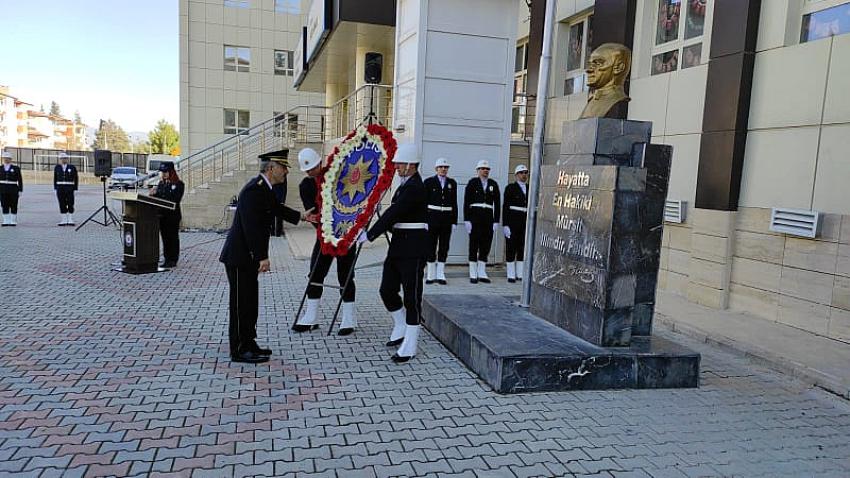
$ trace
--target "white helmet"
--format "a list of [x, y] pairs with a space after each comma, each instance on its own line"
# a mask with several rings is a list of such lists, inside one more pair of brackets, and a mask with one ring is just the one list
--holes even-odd
[[439, 157], [436, 161], [435, 167], [450, 167], [450, 165], [447, 159], [443, 157]]
[[61, 161], [61, 159], [65, 159], [69, 158], [69, 156], [68, 154], [64, 152], [60, 152], [58, 155], [58, 157]]
[[399, 146], [393, 159], [393, 163], [415, 164], [419, 164], [420, 161], [418, 157], [417, 152], [416, 145], [413, 143], [407, 143]]
[[479, 160], [476, 166], [476, 169], [487, 168], [485, 169], [490, 169], [490, 166], [488, 161], [486, 160]]
[[517, 166], [516, 167], [514, 173], [514, 174], [518, 174], [522, 172], [527, 172], [529, 171], [527, 167], [525, 165], [521, 164]]
[[310, 148], [304, 148], [299, 152], [298, 157], [298, 161], [299, 167], [302, 172], [306, 172], [314, 168], [321, 163], [321, 156], [314, 150]]

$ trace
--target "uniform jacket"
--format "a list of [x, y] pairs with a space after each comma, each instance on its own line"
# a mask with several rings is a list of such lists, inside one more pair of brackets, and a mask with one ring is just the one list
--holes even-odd
[[[315, 208], [317, 209], [312, 212], [318, 212], [317, 204], [318, 186], [316, 179], [317, 178], [305, 177], [299, 185], [299, 193], [305, 212]], [[319, 228], [318, 223], [314, 227]]]
[[239, 195], [233, 222], [221, 253], [219, 260], [229, 266], [247, 266], [256, 264], [263, 260], [268, 259], [268, 246], [270, 235], [270, 229], [275, 216], [280, 216], [289, 223], [296, 224], [300, 221], [300, 212], [278, 203], [274, 193], [262, 176], [258, 175], [244, 186]]
[[0, 162], [0, 193], [18, 193], [23, 191], [23, 186], [22, 175], [19, 167], [15, 165], [10, 165], [10, 170], [7, 172], [4, 165]]
[[427, 221], [429, 225], [438, 225], [443, 226], [456, 224], [458, 219], [457, 190], [457, 184], [455, 180], [447, 177], [445, 188], [441, 187], [438, 177], [435, 175], [424, 180], [424, 185], [427, 195], [427, 204], [442, 207], [450, 207], [452, 211], [439, 211], [428, 208], [427, 212]]
[[[479, 222], [498, 223], [500, 220], [500, 194], [499, 187], [496, 181], [488, 178], [486, 190], [482, 187], [481, 178], [475, 177], [469, 181], [465, 190], [464, 199], [464, 221]], [[477, 203], [483, 203], [493, 205], [492, 209], [471, 206]]]
[[[66, 168], [63, 172], [63, 165], [57, 164], [54, 169], [54, 190], [71, 191], [76, 191], [78, 188], [78, 175], [76, 167], [69, 163], [68, 163]], [[59, 182], [72, 182], [74, 185], [66, 184], [56, 184]]]
[[506, 186], [504, 193], [504, 199], [502, 217], [504, 225], [513, 228], [524, 228], [526, 223], [527, 212], [511, 209], [511, 206], [525, 208], [527, 208], [527, 194], [523, 192], [518, 183], [514, 182]]
[[174, 211], [162, 210], [163, 215], [182, 216], [181, 213], [180, 203], [184, 194], [185, 186], [181, 180], [176, 183], [161, 181], [158, 184], [153, 196], [159, 198], [176, 203], [176, 208]]
[[424, 185], [420, 174], [417, 172], [404, 182], [394, 193], [390, 207], [386, 209], [379, 219], [367, 232], [367, 237], [371, 242], [389, 230], [392, 234], [387, 257], [396, 258], [425, 258], [431, 242], [427, 229], [393, 229], [394, 225], [400, 223], [427, 223], [427, 205]]

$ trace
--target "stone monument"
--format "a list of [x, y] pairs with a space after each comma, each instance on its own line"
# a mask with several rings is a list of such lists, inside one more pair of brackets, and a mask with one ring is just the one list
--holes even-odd
[[499, 393], [555, 390], [694, 387], [698, 385], [700, 355], [666, 340], [651, 336], [663, 225], [663, 215], [672, 155], [670, 146], [650, 144], [652, 123], [611, 118], [629, 99], [623, 86], [630, 69], [631, 52], [623, 45], [603, 44], [592, 53], [587, 72], [592, 91], [580, 119], [564, 123], [560, 155], [544, 159], [540, 175], [530, 311], [522, 309], [510, 300], [468, 295], [425, 295], [423, 310], [424, 322], [429, 331]]

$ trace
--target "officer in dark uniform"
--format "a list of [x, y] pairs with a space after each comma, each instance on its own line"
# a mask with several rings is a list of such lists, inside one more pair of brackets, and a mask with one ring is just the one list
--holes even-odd
[[[339, 285], [343, 286], [351, 272], [351, 280], [345, 289], [341, 291], [343, 301], [342, 306], [342, 319], [338, 335], [344, 336], [353, 333], [356, 327], [355, 304], [355, 294], [356, 290], [352, 270], [355, 264], [356, 248], [351, 246], [345, 256], [336, 257], [337, 278]], [[319, 214], [317, 201], [318, 191], [317, 179], [322, 170], [321, 158], [317, 152], [309, 148], [305, 148], [299, 152], [298, 160], [300, 169], [308, 175], [299, 185], [299, 192], [305, 210]], [[297, 321], [291, 329], [297, 332], [304, 332], [318, 328], [317, 321], [318, 310], [323, 290], [322, 286], [314, 285], [308, 285], [305, 313]], [[311, 256], [309, 282], [314, 283], [324, 283], [335, 256], [321, 254], [321, 241], [317, 236]]]
[[[287, 180], [285, 179], [283, 183], [274, 186], [273, 191], [279, 204], [285, 204], [287, 192]], [[283, 234], [283, 223], [284, 221], [282, 217], [276, 216], [271, 231], [270, 231], [272, 236], [277, 237], [281, 237]]]
[[525, 242], [525, 233], [527, 210], [527, 190], [528, 168], [521, 164], [515, 168], [516, 181], [505, 187], [502, 216], [503, 224], [503, 233], [506, 239], [506, 250], [505, 254], [507, 267], [507, 281], [513, 284], [517, 280], [522, 280], [523, 274], [523, 257]]
[[2, 152], [3, 165], [0, 168], [0, 206], [2, 206], [2, 213], [3, 217], [2, 226], [17, 226], [17, 221], [18, 199], [23, 190], [23, 183], [20, 168], [12, 163], [12, 155], [8, 152]]
[[[394, 320], [394, 327], [387, 346], [402, 344], [392, 358], [396, 363], [406, 362], [416, 354], [418, 337], [420, 329], [422, 293], [425, 265], [430, 239], [427, 229], [427, 205], [425, 189], [418, 168], [419, 161], [414, 144], [406, 144], [399, 147], [393, 161], [398, 166], [396, 171], [403, 181], [395, 191], [391, 205], [368, 231], [362, 231], [356, 242], [373, 241], [389, 230], [393, 232], [384, 266], [379, 292], [384, 304]], [[399, 295], [400, 287], [403, 292], [403, 299]]]
[[469, 277], [471, 283], [491, 283], [486, 273], [486, 265], [491, 246], [494, 233], [498, 227], [500, 219], [500, 193], [498, 184], [493, 180], [489, 178], [490, 167], [488, 161], [480, 160], [476, 166], [478, 176], [470, 180], [466, 186], [464, 198], [464, 213], [465, 225], [469, 238]]
[[162, 173], [162, 177], [156, 188], [150, 192], [152, 196], [176, 203], [175, 210], [161, 209], [159, 215], [159, 229], [162, 240], [164, 261], [160, 266], [168, 268], [176, 267], [179, 257], [180, 246], [179, 239], [179, 230], [182, 217], [180, 203], [184, 194], [185, 186], [177, 174], [173, 162], [165, 161], [160, 164], [159, 169]]
[[449, 168], [448, 160], [441, 157], [436, 160], [435, 170], [437, 174], [424, 180], [424, 184], [427, 194], [427, 220], [429, 233], [432, 241], [427, 262], [426, 285], [436, 282], [443, 285], [447, 284], [445, 273], [445, 268], [450, 242], [451, 235], [456, 225], [458, 218], [457, 191], [457, 184], [455, 180], [447, 176]]
[[68, 162], [69, 156], [63, 152], [58, 155], [60, 163], [55, 166], [54, 171], [54, 186], [59, 204], [60, 213], [62, 217], [60, 221], [57, 225], [62, 226], [71, 226], [75, 225], [73, 218], [74, 208], [74, 193], [78, 188], [78, 175], [76, 167]]
[[256, 342], [256, 325], [258, 314], [258, 273], [270, 271], [268, 252], [270, 228], [275, 216], [283, 216], [286, 221], [297, 225], [300, 219], [315, 220], [314, 218], [278, 203], [272, 189], [273, 185], [281, 183], [288, 173], [287, 150], [260, 155], [261, 170], [259, 175], [247, 183], [240, 192], [233, 221], [219, 259], [225, 265], [230, 289], [229, 304], [229, 338], [231, 359], [236, 362], [259, 363], [268, 361], [272, 350], [260, 348]]

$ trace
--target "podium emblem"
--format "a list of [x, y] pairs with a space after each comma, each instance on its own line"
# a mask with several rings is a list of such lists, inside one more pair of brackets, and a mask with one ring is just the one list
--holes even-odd
[[128, 247], [132, 247], [133, 246], [134, 238], [132, 233], [128, 232], [127, 232], [124, 237], [124, 241], [126, 246]]

